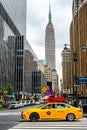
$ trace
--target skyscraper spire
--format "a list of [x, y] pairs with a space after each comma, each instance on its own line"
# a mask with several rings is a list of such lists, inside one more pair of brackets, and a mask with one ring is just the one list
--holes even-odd
[[49, 19], [48, 23], [46, 27], [45, 34], [45, 59], [49, 60], [50, 64], [51, 67], [55, 69], [56, 68], [55, 61], [55, 34], [53, 25], [51, 19], [51, 12], [50, 3], [49, 6]]
[[49, 23], [51, 23], [51, 7], [49, 2]]

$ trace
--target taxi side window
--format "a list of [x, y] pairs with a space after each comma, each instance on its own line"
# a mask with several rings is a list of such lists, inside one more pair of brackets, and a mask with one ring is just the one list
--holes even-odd
[[55, 104], [51, 104], [49, 105], [48, 105], [44, 108], [49, 109], [54, 109], [55, 108]]
[[42, 108], [43, 109], [49, 109], [54, 107], [50, 104], [51, 105], [47, 105]]
[[69, 107], [63, 104], [56, 104], [56, 106], [54, 107], [59, 108], [67, 108]]
[[55, 108], [55, 104], [51, 104], [47, 106], [49, 107], [47, 108], [51, 108], [54, 109]]
[[57, 104], [57, 108], [63, 108], [62, 104]]
[[46, 106], [41, 109], [47, 109], [47, 106]]
[[52, 108], [55, 108], [55, 104], [52, 104]]

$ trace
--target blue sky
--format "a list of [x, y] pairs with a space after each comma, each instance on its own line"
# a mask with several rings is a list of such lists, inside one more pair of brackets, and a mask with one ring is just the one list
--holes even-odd
[[55, 34], [56, 52], [56, 69], [60, 78], [62, 78], [62, 70], [61, 63], [62, 65], [61, 53], [64, 47], [64, 44], [69, 44], [70, 42], [69, 29], [70, 31], [70, 25], [72, 18], [72, 0], [27, 0], [27, 39], [31, 46], [38, 58], [39, 59], [44, 59], [45, 57], [45, 32], [46, 26], [48, 23], [49, 4], [50, 1], [51, 6], [52, 22], [55, 30]]

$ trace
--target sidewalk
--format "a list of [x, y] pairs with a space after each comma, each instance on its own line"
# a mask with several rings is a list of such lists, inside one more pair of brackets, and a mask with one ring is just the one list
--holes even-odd
[[87, 114], [83, 114], [83, 117], [87, 117]]

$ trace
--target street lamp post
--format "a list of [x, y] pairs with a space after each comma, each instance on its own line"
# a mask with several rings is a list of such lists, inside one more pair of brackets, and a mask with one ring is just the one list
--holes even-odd
[[[74, 69], [75, 73], [74, 78], [75, 83], [74, 87], [76, 87], [76, 94], [75, 92], [76, 96], [76, 107], [78, 107], [78, 90], [77, 77], [77, 68], [76, 64], [78, 60], [77, 55], [77, 53], [75, 51], [73, 54], [73, 58], [75, 65], [75, 71]], [[74, 95], [74, 92], [73, 93]]]
[[[78, 54], [79, 53], [74, 52], [73, 55], [73, 60], [75, 64], [74, 65], [74, 82], [75, 84], [73, 88], [73, 95], [74, 93], [74, 88], [76, 88], [76, 94], [75, 92], [76, 100], [76, 104], [77, 108], [79, 104], [78, 105], [79, 101], [78, 96], [78, 85], [79, 87], [77, 80], [77, 66], [78, 56], [77, 58]], [[84, 43], [82, 46], [81, 44], [81, 47], [84, 53], [87, 49], [87, 47]]]

